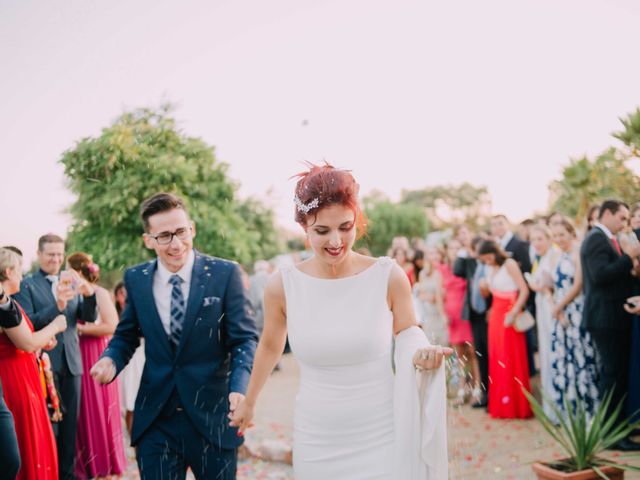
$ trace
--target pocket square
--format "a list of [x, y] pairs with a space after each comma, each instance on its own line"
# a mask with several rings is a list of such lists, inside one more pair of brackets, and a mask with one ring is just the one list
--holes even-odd
[[206, 307], [215, 303], [217, 303], [221, 301], [222, 300], [218, 297], [214, 296], [209, 296], [211, 297], [204, 297], [203, 302], [203, 307]]

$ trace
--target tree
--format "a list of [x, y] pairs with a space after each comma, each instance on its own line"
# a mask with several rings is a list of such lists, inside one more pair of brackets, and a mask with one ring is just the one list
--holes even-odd
[[430, 223], [437, 229], [442, 229], [455, 224], [466, 223], [475, 228], [485, 223], [491, 214], [491, 198], [486, 186], [475, 186], [466, 182], [459, 185], [448, 185], [429, 187], [418, 190], [403, 190], [401, 199], [401, 203], [420, 205], [423, 209]]
[[625, 129], [620, 132], [616, 132], [612, 135], [621, 141], [630, 149], [626, 152], [628, 157], [640, 158], [640, 107], [636, 111], [630, 114], [625, 118], [620, 118], [620, 121]]
[[586, 156], [570, 160], [569, 165], [562, 169], [562, 178], [551, 183], [549, 187], [552, 198], [552, 209], [560, 212], [574, 219], [578, 224], [582, 224], [590, 207], [608, 198], [620, 199], [628, 203], [633, 203], [640, 200], [640, 180], [629, 167], [629, 161], [638, 158], [640, 143], [640, 109], [620, 121], [625, 129], [612, 135], [622, 141], [626, 148], [611, 147], [594, 159], [590, 159]]
[[272, 250], [276, 243], [271, 229], [266, 227], [272, 222], [272, 213], [254, 200], [239, 202], [235, 196], [236, 184], [227, 177], [227, 165], [215, 159], [214, 149], [198, 138], [190, 137], [178, 130], [171, 114], [171, 106], [164, 106], [157, 110], [141, 109], [123, 114], [97, 137], [90, 137], [80, 140], [75, 147], [65, 152], [60, 161], [64, 166], [69, 188], [77, 195], [77, 201], [69, 208], [74, 220], [68, 235], [69, 250], [87, 250], [106, 271], [121, 270], [125, 267], [150, 258], [150, 252], [144, 248], [141, 239], [142, 227], [139, 217], [139, 206], [144, 199], [159, 191], [171, 192], [182, 196], [196, 225], [197, 234], [194, 243], [201, 251], [243, 262], [249, 262]]
[[394, 236], [400, 236], [424, 238], [429, 228], [428, 221], [421, 207], [411, 204], [394, 203], [386, 199], [378, 198], [374, 200], [365, 198], [363, 203], [368, 220], [368, 234], [359, 242], [368, 247], [374, 256], [385, 255]]

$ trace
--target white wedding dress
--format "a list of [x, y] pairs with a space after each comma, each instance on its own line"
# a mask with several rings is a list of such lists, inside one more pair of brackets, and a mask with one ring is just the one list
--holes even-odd
[[[320, 279], [304, 273], [292, 266], [281, 268], [286, 298], [286, 311], [290, 345], [300, 365], [300, 384], [294, 416], [293, 463], [296, 480], [394, 480], [398, 478], [397, 453], [398, 415], [394, 415], [394, 385], [398, 388], [392, 367], [392, 317], [387, 301], [389, 274], [393, 265], [391, 258], [383, 257], [363, 272], [351, 277], [336, 279]], [[440, 368], [436, 407], [440, 415], [437, 430], [435, 425], [424, 429], [423, 437], [403, 433], [402, 450], [414, 450], [406, 445], [407, 438], [415, 445], [415, 458], [437, 455], [441, 461], [444, 455], [445, 466], [440, 465], [437, 474], [407, 473], [411, 478], [432, 479], [446, 478], [446, 426], [443, 422], [445, 404], [444, 370]], [[420, 407], [420, 383], [411, 365], [410, 354], [402, 360], [405, 378], [410, 378], [401, 389], [406, 392], [407, 406], [400, 405], [409, 428], [419, 427], [430, 410]], [[419, 342], [426, 341], [421, 330], [415, 326], [408, 335], [420, 335]], [[427, 466], [419, 468], [413, 465], [402, 467], [412, 472], [426, 472]], [[434, 442], [444, 443], [443, 448], [433, 448]], [[431, 453], [421, 453], [425, 444]], [[410, 400], [414, 398], [415, 408], [410, 409]], [[431, 436], [425, 442], [424, 435]]]

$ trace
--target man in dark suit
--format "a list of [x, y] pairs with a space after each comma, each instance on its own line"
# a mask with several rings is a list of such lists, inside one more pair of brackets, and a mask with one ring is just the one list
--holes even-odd
[[183, 478], [189, 466], [197, 478], [228, 480], [236, 478], [237, 447], [243, 442], [235, 429], [228, 426], [228, 416], [239, 404], [247, 388], [257, 341], [257, 333], [251, 309], [245, 295], [239, 267], [235, 263], [201, 254], [193, 249], [193, 241], [196, 231], [182, 200], [173, 194], [159, 193], [146, 200], [141, 207], [141, 216], [145, 231], [143, 238], [146, 247], [155, 251], [157, 259], [126, 270], [124, 280], [127, 293], [127, 302], [116, 331], [108, 347], [90, 372], [96, 380], [105, 383], [112, 381], [128, 362], [138, 345], [140, 337], [144, 337], [146, 362], [135, 406], [131, 443], [137, 446], [137, 458], [142, 479]]
[[[601, 397], [613, 390], [609, 416], [627, 393], [631, 334], [631, 316], [624, 308], [625, 300], [631, 296], [634, 282], [632, 271], [634, 264], [633, 260], [640, 255], [640, 245], [627, 243], [619, 244], [616, 235], [628, 224], [629, 210], [627, 205], [617, 200], [607, 200], [601, 205], [598, 220], [594, 227], [587, 235], [582, 245], [580, 254], [584, 281], [584, 304], [582, 318], [582, 327], [590, 333], [599, 354], [599, 378], [598, 387]], [[624, 450], [639, 450], [640, 445], [625, 439], [618, 444], [618, 448]]]
[[60, 282], [60, 272], [65, 253], [64, 239], [56, 235], [48, 234], [41, 237], [38, 242], [38, 255], [39, 270], [28, 276], [21, 283], [20, 292], [14, 296], [32, 322], [36, 331], [44, 328], [60, 314], [64, 314], [67, 319], [67, 329], [56, 336], [57, 344], [49, 353], [55, 380], [60, 398], [63, 417], [61, 422], [53, 424], [57, 444], [59, 467], [59, 478], [63, 480], [75, 478], [74, 470], [77, 426], [78, 420], [81, 389], [82, 361], [77, 330], [77, 319], [93, 323], [97, 317], [95, 293], [92, 286], [78, 276], [71, 274], [77, 289], [57, 289]]
[[[505, 215], [500, 214], [492, 217], [491, 222], [491, 234], [502, 248], [517, 262], [523, 274], [527, 272], [531, 272], [532, 267], [529, 243], [522, 240], [512, 233], [508, 219]], [[526, 332], [526, 340], [530, 375], [532, 376], [536, 374], [534, 355], [537, 346], [536, 335], [536, 329], [532, 328]], [[535, 316], [535, 293], [530, 290], [526, 308]]]
[[462, 317], [470, 320], [476, 355], [479, 366], [483, 392], [481, 400], [471, 405], [475, 408], [487, 407], [488, 392], [489, 388], [488, 369], [488, 328], [486, 316], [489, 306], [489, 299], [484, 299], [479, 290], [479, 280], [487, 275], [482, 270], [487, 268], [477, 260], [477, 247], [484, 239], [478, 236], [472, 239], [468, 248], [461, 249], [454, 263], [453, 272], [456, 276], [463, 278], [467, 281]]

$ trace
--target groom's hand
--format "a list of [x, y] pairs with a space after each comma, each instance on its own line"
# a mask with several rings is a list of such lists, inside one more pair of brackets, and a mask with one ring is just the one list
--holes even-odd
[[108, 357], [103, 357], [96, 362], [93, 366], [90, 371], [91, 376], [98, 382], [102, 384], [106, 384], [111, 382], [114, 378], [116, 373], [115, 365], [112, 359]]

